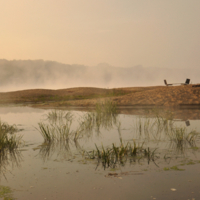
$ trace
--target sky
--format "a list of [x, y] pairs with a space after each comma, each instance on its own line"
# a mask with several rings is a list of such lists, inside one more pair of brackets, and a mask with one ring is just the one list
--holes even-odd
[[50, 60], [68, 64], [79, 64], [89, 66], [96, 66], [100, 63], [108, 63], [112, 66], [121, 67], [132, 67], [138, 65], [145, 67], [174, 68], [199, 68], [200, 62], [200, 2], [199, 0], [94, 0], [1, 0], [0, 3], [0, 59], [17, 60], [39, 59]]

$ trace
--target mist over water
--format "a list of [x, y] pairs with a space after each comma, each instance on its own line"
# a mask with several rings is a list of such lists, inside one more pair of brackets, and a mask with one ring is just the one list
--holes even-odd
[[94, 67], [90, 67], [82, 65], [71, 65], [59, 63], [54, 61], [32, 60], [15, 60], [9, 61], [1, 58], [0, 63], [0, 71], [1, 69], [0, 78], [1, 81], [0, 86], [0, 92], [12, 91], [28, 89], [60, 89], [76, 87], [96, 87], [107, 88], [128, 87], [147, 86], [151, 86], [164, 85], [163, 79], [167, 79], [168, 83], [185, 83], [186, 78], [190, 78], [192, 83], [199, 83], [200, 81], [198, 76], [200, 69], [180, 69], [158, 68], [150, 67], [146, 68], [141, 65], [139, 65], [127, 68], [117, 67], [111, 66], [106, 63], [102, 63]]

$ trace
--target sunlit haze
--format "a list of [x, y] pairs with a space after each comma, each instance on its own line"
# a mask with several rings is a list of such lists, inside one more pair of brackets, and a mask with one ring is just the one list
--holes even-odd
[[137, 66], [141, 66], [148, 69], [153, 68], [167, 69], [170, 68], [182, 69], [189, 68], [193, 70], [200, 68], [200, 58], [199, 54], [200, 50], [200, 0], [155, 0], [151, 1], [145, 0], [83, 0], [42, 0], [38, 1], [28, 0], [7, 0], [0, 2], [0, 59], [13, 60], [36, 60], [40, 59], [50, 61], [54, 61], [68, 65], [72, 65], [76, 64], [91, 67], [99, 66], [99, 63], [105, 63], [113, 67], [128, 68]]

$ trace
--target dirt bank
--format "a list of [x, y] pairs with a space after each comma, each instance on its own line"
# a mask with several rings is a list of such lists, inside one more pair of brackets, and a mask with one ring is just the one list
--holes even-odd
[[200, 106], [200, 87], [192, 87], [192, 85], [182, 85], [180, 86], [164, 86], [142, 87], [117, 88], [113, 89], [93, 88], [86, 87], [74, 88], [55, 90], [37, 89], [17, 91], [0, 93], [0, 104], [14, 103], [15, 104], [26, 104], [31, 105], [35, 107], [51, 107], [74, 106], [94, 106], [97, 102], [102, 101], [109, 99], [115, 102], [119, 106], [159, 106]]

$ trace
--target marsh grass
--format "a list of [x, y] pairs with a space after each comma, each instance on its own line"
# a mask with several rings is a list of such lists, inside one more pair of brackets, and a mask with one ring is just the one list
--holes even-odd
[[22, 160], [21, 154], [18, 148], [22, 146], [22, 136], [17, 136], [15, 133], [19, 131], [15, 125], [10, 125], [0, 120], [0, 172], [3, 173], [3, 174], [5, 178], [6, 167], [11, 164], [13, 165], [11, 166], [15, 165], [19, 166], [20, 161]]
[[199, 133], [194, 130], [193, 130], [190, 132], [187, 131], [186, 127], [175, 127], [172, 131], [168, 133], [168, 135], [170, 142], [170, 147], [171, 149], [175, 149], [177, 151], [184, 152], [186, 149], [191, 148], [195, 148], [196, 146], [196, 140], [199, 135]]
[[[174, 123], [173, 114], [169, 112], [164, 116], [157, 113], [152, 117], [135, 118], [134, 135], [135, 140], [132, 144], [131, 142], [125, 143], [122, 142], [123, 129], [121, 129], [121, 123], [118, 117], [116, 104], [110, 101], [106, 101], [97, 104], [94, 111], [82, 114], [76, 121], [77, 124], [76, 128], [72, 130], [71, 126], [76, 118], [69, 112], [59, 111], [55, 110], [50, 112], [47, 116], [49, 123], [44, 123], [42, 122], [38, 123], [39, 128], [38, 129], [44, 139], [44, 142], [41, 148], [41, 153], [47, 157], [53, 154], [54, 151], [63, 152], [70, 152], [70, 144], [74, 145], [79, 147], [79, 152], [84, 152], [84, 155], [90, 159], [98, 159], [98, 164], [101, 163], [105, 169], [109, 167], [113, 168], [117, 165], [122, 165], [129, 161], [133, 163], [142, 161], [147, 159], [148, 163], [153, 162], [156, 166], [155, 160], [158, 156], [155, 156], [155, 148], [144, 148], [144, 145], [138, 145], [141, 144], [147, 144], [152, 147], [156, 142], [157, 148], [158, 146], [160, 142], [165, 142], [161, 144], [168, 145], [167, 151], [176, 150], [176, 153], [181, 150], [182, 152], [189, 147], [196, 147], [195, 141], [196, 141], [198, 134], [195, 130], [188, 133], [187, 128], [183, 128]], [[107, 148], [103, 146], [99, 147], [96, 146], [95, 150], [89, 152], [83, 151], [78, 144], [81, 141], [87, 140], [94, 136], [95, 131], [99, 137], [102, 130], [109, 130], [117, 127], [119, 138], [121, 142], [119, 146], [113, 145]]]
[[17, 149], [20, 146], [21, 142], [22, 136], [18, 136], [14, 134], [14, 133], [19, 131], [15, 125], [8, 125], [7, 123], [3, 122], [0, 119], [0, 152], [3, 151], [7, 150], [10, 151]]
[[37, 129], [41, 134], [43, 138], [45, 143], [50, 143], [54, 141], [58, 141], [69, 140], [70, 136], [72, 133], [70, 129], [71, 125], [71, 123], [67, 121], [65, 123], [61, 124], [46, 124], [42, 122], [38, 123], [39, 128]]
[[71, 155], [70, 146], [69, 140], [64, 140], [62, 141], [54, 141], [50, 143], [45, 143], [45, 141], [42, 145], [38, 146], [39, 152], [39, 154], [42, 158], [44, 162], [48, 160], [49, 158], [53, 156], [56, 151], [57, 153], [56, 157], [60, 155], [63, 156], [63, 155], [66, 156], [66, 154]]
[[123, 166], [128, 161], [132, 163], [138, 161], [138, 162], [142, 159], [147, 159], [149, 164], [152, 160], [155, 164], [155, 159], [157, 158], [155, 154], [155, 148], [153, 151], [149, 148], [145, 148], [144, 149], [143, 144], [139, 145], [134, 140], [132, 145], [130, 142], [124, 143], [123, 144], [122, 139], [119, 146], [117, 146], [113, 143], [111, 147], [106, 148], [102, 145], [101, 147], [97, 147], [95, 143], [96, 150], [85, 152], [84, 153], [85, 158], [94, 159], [98, 160], [97, 168], [101, 162], [104, 169], [109, 168], [115, 169], [118, 165], [122, 165]]
[[165, 140], [167, 135], [173, 130], [174, 126], [174, 121], [171, 119], [166, 119], [162, 117], [157, 116], [153, 118], [146, 117], [140, 118], [142, 117], [136, 118], [135, 122], [135, 126], [133, 128], [134, 132], [138, 137], [139, 138], [146, 141], [154, 140], [157, 141]]
[[173, 118], [173, 114], [169, 112], [167, 112], [165, 116], [165, 117], [156, 113], [154, 117], [150, 118], [148, 117], [138, 118], [137, 117], [135, 121], [134, 132], [138, 138], [139, 139], [147, 142], [150, 141], [160, 142], [161, 141], [170, 141], [172, 145], [172, 146], [176, 146], [177, 149], [183, 149], [187, 147], [187, 146], [194, 147], [195, 147], [196, 143], [195, 142], [199, 133], [198, 133], [194, 130], [188, 132], [188, 129], [185, 127], [177, 126], [174, 119]]
[[100, 132], [100, 128], [104, 128], [108, 129], [112, 127], [116, 123], [117, 119], [117, 115], [116, 106], [113, 102], [106, 100], [108, 101], [106, 101], [102, 103], [98, 103], [96, 106], [95, 111], [82, 115], [77, 121], [78, 121], [78, 125], [76, 130], [72, 131], [71, 129], [71, 125], [74, 119], [74, 116], [69, 112], [60, 111], [54, 110], [48, 113], [46, 119], [47, 119], [49, 123], [40, 122], [37, 129], [41, 134], [44, 139], [44, 143], [49, 143], [56, 140], [58, 141], [63, 140], [68, 140], [70, 139], [77, 140], [84, 137], [88, 138], [92, 136], [94, 130], [98, 133]]
[[72, 123], [73, 117], [73, 116], [70, 111], [66, 112], [61, 110], [54, 110], [50, 111], [46, 116], [46, 119], [51, 123], [56, 123], [64, 120], [64, 119]]
[[97, 103], [95, 109], [95, 113], [94, 118], [95, 116], [96, 127], [98, 128], [102, 127], [103, 128], [109, 129], [113, 127], [117, 122], [117, 107], [115, 103], [109, 100], [106, 100], [106, 101], [99, 103]]

